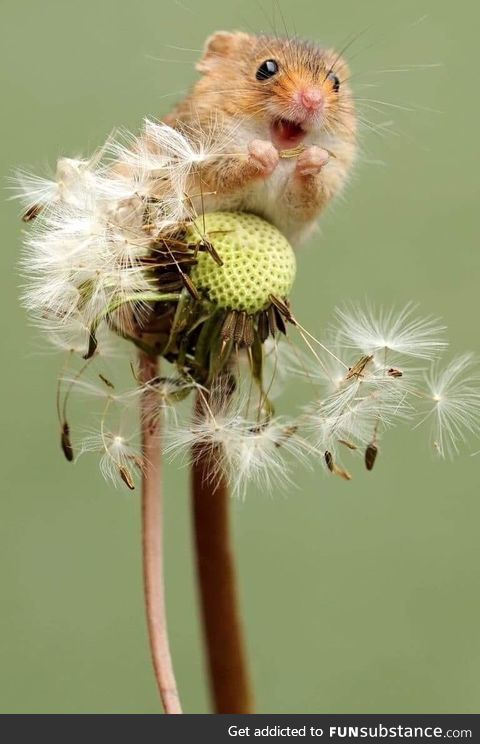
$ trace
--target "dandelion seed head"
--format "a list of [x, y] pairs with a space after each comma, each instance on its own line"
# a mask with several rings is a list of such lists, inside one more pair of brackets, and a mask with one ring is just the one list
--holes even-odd
[[[198, 262], [192, 270], [192, 279], [200, 289], [204, 291], [211, 302], [217, 307], [238, 310], [253, 314], [267, 308], [271, 303], [270, 297], [274, 295], [283, 298], [288, 297], [295, 277], [296, 263], [293, 250], [289, 243], [277, 229], [254, 215], [243, 213], [216, 212], [204, 215], [207, 235], [218, 233], [215, 243], [216, 250], [223, 262], [221, 266], [212, 261], [211, 257], [207, 252], [199, 255]], [[188, 235], [189, 242], [200, 242], [195, 229], [191, 229]]]
[[[226, 477], [234, 494], [243, 498], [250, 483], [266, 491], [290, 484], [292, 463], [319, 461], [330, 471], [349, 481], [350, 473], [339, 464], [339, 451], [364, 452], [367, 469], [373, 467], [379, 438], [394, 424], [410, 421], [424, 405], [422, 421], [430, 420], [435, 448], [443, 456], [456, 453], [467, 436], [480, 434], [480, 379], [471, 356], [458, 357], [443, 369], [424, 370], [446, 347], [443, 324], [432, 317], [416, 317], [414, 305], [391, 311], [355, 305], [339, 310], [326, 342], [317, 339], [290, 313], [288, 297], [295, 276], [295, 258], [290, 245], [275, 228], [252, 214], [204, 212], [202, 169], [210, 162], [235, 152], [235, 130], [213, 115], [210, 121], [179, 128], [147, 119], [138, 137], [126, 131], [116, 133], [90, 158], [59, 158], [54, 178], [40, 178], [23, 171], [17, 173], [14, 198], [22, 200], [30, 228], [25, 240], [22, 267], [25, 279], [22, 299], [31, 316], [55, 348], [67, 352], [67, 361], [58, 386], [57, 407], [66, 458], [72, 454], [67, 406], [70, 397], [80, 393], [104, 405], [99, 430], [86, 437], [81, 452], [97, 451], [103, 476], [134, 488], [133, 473], [143, 467], [135, 438], [125, 432], [124, 420], [142, 399], [143, 424], [161, 421], [168, 456], [208, 458], [213, 484]], [[98, 368], [119, 335], [176, 365], [173, 375], [140, 382], [133, 369], [134, 387], [118, 390]], [[271, 398], [292, 375], [315, 387], [314, 399], [297, 417], [285, 419], [275, 412]], [[307, 351], [298, 351], [291, 342], [278, 344], [279, 335], [287, 334], [287, 327], [297, 332]], [[177, 409], [177, 405], [193, 392], [198, 400], [192, 417]], [[72, 355], [83, 356], [79, 371], [73, 371]], [[112, 408], [119, 414], [120, 426], [111, 425]]]

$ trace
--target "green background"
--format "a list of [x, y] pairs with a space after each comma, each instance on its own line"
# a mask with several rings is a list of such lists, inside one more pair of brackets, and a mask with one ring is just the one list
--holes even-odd
[[[352, 483], [296, 470], [298, 489], [272, 498], [251, 491], [245, 503], [232, 503], [246, 625], [259, 712], [480, 712], [479, 460], [466, 454], [454, 463], [437, 463], [429, 452], [426, 435], [405, 430], [389, 434], [373, 474], [357, 466]], [[308, 0], [280, 0], [288, 29], [340, 47], [350, 35], [366, 30], [348, 50], [358, 97], [390, 102], [391, 106], [362, 102], [362, 115], [376, 124], [392, 122], [382, 137], [367, 126], [362, 129], [363, 154], [346, 197], [323, 219], [321, 231], [300, 254], [298, 279], [293, 298], [296, 313], [310, 330], [320, 334], [336, 303], [366, 298], [387, 304], [419, 301], [423, 311], [442, 315], [449, 326], [453, 351], [478, 348], [478, 204], [478, 97], [476, 88], [478, 8], [473, 2], [343, 0], [327, 3]], [[108, 487], [88, 458], [73, 468], [59, 456], [54, 406], [55, 381], [61, 361], [53, 355], [38, 354], [39, 340], [19, 305], [17, 264], [20, 241], [19, 205], [2, 199], [1, 298], [2, 380], [0, 502], [0, 712], [156, 712], [158, 704], [148, 652], [141, 589], [138, 495]], [[144, 115], [163, 115], [194, 78], [193, 63], [206, 36], [219, 27], [269, 31], [277, 4], [266, 0], [234, 2], [154, 0], [2, 1], [0, 50], [2, 174], [21, 164], [40, 169], [61, 154], [89, 153], [118, 124], [137, 129]], [[186, 711], [207, 711], [193, 579], [186, 472], [170, 464], [166, 473], [168, 597], [173, 652]]]

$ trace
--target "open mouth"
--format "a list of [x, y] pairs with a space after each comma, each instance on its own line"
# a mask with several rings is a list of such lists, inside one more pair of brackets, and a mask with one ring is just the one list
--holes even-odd
[[307, 133], [302, 127], [301, 125], [286, 119], [278, 119], [272, 123], [271, 128], [272, 140], [276, 147], [280, 149], [285, 149], [295, 147], [301, 143]]

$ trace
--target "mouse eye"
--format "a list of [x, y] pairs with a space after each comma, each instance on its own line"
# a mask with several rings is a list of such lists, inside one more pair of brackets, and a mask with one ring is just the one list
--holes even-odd
[[331, 70], [327, 75], [326, 79], [329, 80], [332, 86], [333, 91], [336, 93], [339, 91], [340, 85], [340, 81], [338, 77]]
[[270, 59], [263, 62], [259, 67], [256, 73], [256, 79], [262, 81], [267, 79], [273, 76], [278, 72], [279, 68], [278, 64], [274, 59]]

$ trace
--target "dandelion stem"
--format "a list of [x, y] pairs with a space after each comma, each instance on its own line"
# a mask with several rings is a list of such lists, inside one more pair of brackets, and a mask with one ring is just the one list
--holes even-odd
[[[158, 418], [150, 416], [152, 409], [152, 398], [156, 391], [146, 388], [141, 399], [142, 453], [143, 457], [142, 494], [142, 541], [144, 588], [149, 639], [154, 670], [157, 684], [165, 713], [173, 714], [182, 713], [173, 669], [168, 637], [167, 626], [164, 582], [161, 471], [161, 457]], [[141, 383], [147, 382], [159, 375], [158, 360], [140, 351], [139, 360], [139, 378]]]
[[[198, 581], [211, 692], [215, 713], [253, 713], [253, 700], [248, 673], [238, 602], [234, 561], [229, 528], [229, 500], [228, 487], [224, 477], [212, 476], [215, 453], [201, 445], [196, 445], [193, 452], [192, 467], [193, 522]], [[197, 396], [197, 409], [204, 410], [203, 397]]]

